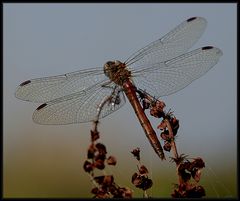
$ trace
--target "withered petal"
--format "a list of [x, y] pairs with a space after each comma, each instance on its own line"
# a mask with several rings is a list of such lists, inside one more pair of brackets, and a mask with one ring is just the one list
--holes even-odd
[[90, 159], [94, 158], [94, 155], [96, 150], [93, 144], [91, 144], [88, 149], [87, 155], [88, 159]]
[[100, 135], [99, 137], [99, 132], [97, 131], [92, 131], [91, 129], [91, 141], [93, 142], [97, 140], [98, 138], [99, 140]]
[[136, 173], [134, 173], [134, 175], [132, 177], [132, 183], [137, 187], [141, 185], [143, 181], [143, 178], [145, 178]]
[[83, 167], [86, 172], [91, 173], [89, 172], [93, 171], [94, 166], [93, 165], [92, 163], [86, 160], [84, 163]]
[[197, 157], [199, 158], [195, 158], [192, 162], [191, 165], [193, 169], [194, 167], [197, 168], [204, 168], [205, 166], [205, 164], [203, 160], [201, 159], [203, 158]]
[[117, 162], [115, 157], [113, 156], [109, 156], [107, 160], [107, 164], [110, 165], [116, 165]]
[[136, 178], [137, 178], [139, 174], [135, 172], [132, 176], [132, 181], [131, 179], [132, 183], [133, 183]]
[[94, 161], [101, 160], [104, 162], [106, 158], [106, 154], [104, 153], [99, 153], [97, 154], [96, 154], [94, 159], [96, 160]]
[[139, 173], [142, 174], [148, 174], [148, 170], [144, 165], [140, 165], [142, 166], [139, 168]]
[[164, 150], [170, 152], [171, 148], [171, 144], [169, 142], [165, 141], [165, 143], [163, 147]]
[[164, 130], [167, 126], [166, 122], [164, 120], [162, 121], [161, 122], [157, 127], [159, 129]]
[[114, 180], [114, 179], [113, 175], [105, 175], [103, 180], [103, 184], [107, 186], [111, 186], [113, 184]]
[[96, 167], [96, 168], [101, 170], [105, 168], [105, 165], [103, 160], [99, 159], [95, 161], [94, 162], [94, 167]]
[[143, 188], [141, 189], [146, 190], [152, 187], [153, 183], [151, 179], [147, 178], [144, 180]]
[[164, 131], [160, 134], [160, 136], [163, 140], [170, 141], [169, 132], [168, 130]]
[[104, 178], [106, 176], [95, 176], [93, 179], [99, 184], [101, 184], [99, 185], [103, 184]]
[[92, 194], [97, 194], [99, 191], [97, 187], [94, 187], [91, 191]]
[[189, 181], [191, 178], [191, 174], [184, 171], [180, 172], [179, 171], [179, 176], [181, 176], [181, 177], [184, 181], [185, 182]]
[[101, 143], [98, 143], [94, 146], [97, 148], [98, 152], [102, 154], [106, 154], [107, 153], [106, 146], [105, 145]]
[[190, 198], [201, 198], [206, 195], [205, 193], [205, 189], [201, 186], [196, 186], [191, 189], [187, 190], [187, 197]]
[[140, 161], [140, 148], [136, 148], [130, 153], [132, 153], [134, 157], [136, 157], [137, 160]]
[[150, 109], [150, 115], [156, 117], [156, 118], [160, 118], [165, 116], [165, 113], [164, 112], [160, 110], [160, 112], [156, 107], [155, 109], [154, 107]]
[[121, 188], [118, 188], [118, 192], [121, 198], [132, 198], [132, 190], [128, 188], [123, 187], [119, 187]]
[[201, 174], [201, 170], [199, 169], [195, 171], [190, 172], [192, 173], [191, 174], [193, 178], [196, 182], [199, 182], [200, 180]]

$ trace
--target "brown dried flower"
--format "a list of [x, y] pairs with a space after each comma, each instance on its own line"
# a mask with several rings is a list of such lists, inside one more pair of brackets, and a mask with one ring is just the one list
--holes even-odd
[[91, 144], [88, 149], [87, 156], [88, 160], [89, 159], [95, 158], [94, 157], [96, 150], [94, 144]]
[[99, 160], [95, 160], [94, 163], [94, 167], [96, 167], [96, 168], [101, 170], [105, 168], [104, 160], [98, 159]]
[[163, 148], [164, 150], [170, 152], [171, 150], [171, 143], [170, 143], [167, 141], [165, 141]]
[[91, 130], [91, 141], [93, 142], [97, 140], [98, 138], [99, 140], [100, 135], [99, 137], [99, 132], [96, 130]]
[[84, 170], [89, 173], [92, 171], [93, 171], [94, 167], [92, 163], [86, 160], [83, 166]]
[[115, 157], [113, 156], [109, 156], [107, 160], [107, 164], [110, 165], [116, 165], [117, 161]]
[[136, 173], [134, 173], [132, 177], [132, 183], [138, 188], [143, 189], [141, 190], [146, 190], [150, 188], [151, 188], [153, 183], [151, 179], [147, 178], [147, 176]]
[[101, 154], [105, 155], [107, 152], [105, 145], [101, 143], [97, 143], [95, 146], [97, 149], [99, 153], [100, 154]]
[[131, 152], [135, 158], [139, 161], [140, 161], [140, 148], [136, 148]]
[[143, 165], [141, 165], [139, 169], [139, 172], [141, 175], [148, 174], [148, 169]]

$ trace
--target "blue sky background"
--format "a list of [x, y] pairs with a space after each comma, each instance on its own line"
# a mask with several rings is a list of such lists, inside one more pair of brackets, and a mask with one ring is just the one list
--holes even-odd
[[[237, 26], [237, 9], [236, 4], [130, 4], [5, 4], [3, 8], [3, 40], [4, 44], [3, 61], [3, 86], [4, 98], [3, 139], [4, 145], [3, 154], [4, 158], [3, 181], [4, 197], [91, 197], [90, 190], [92, 185], [88, 176], [81, 168], [86, 157], [86, 150], [89, 144], [89, 131], [92, 127], [91, 123], [60, 126], [44, 126], [33, 123], [32, 114], [38, 105], [18, 100], [14, 96], [15, 89], [22, 81], [34, 78], [61, 74], [91, 67], [101, 67], [106, 61], [116, 59], [123, 61], [131, 54], [151, 42], [163, 36], [183, 21], [194, 16], [204, 17], [208, 22], [207, 29], [199, 41], [192, 49], [208, 45], [216, 46], [222, 50], [223, 54], [218, 64], [205, 75], [184, 89], [163, 99], [166, 104], [166, 109], [171, 108], [180, 122], [180, 127], [177, 140], [178, 151], [193, 157], [202, 157], [205, 161], [207, 167], [203, 170], [201, 183], [206, 189], [208, 197], [236, 197], [236, 164], [237, 148], [236, 97], [237, 68], [236, 64]], [[140, 147], [142, 151], [142, 161], [150, 170], [155, 185], [150, 191], [151, 197], [169, 197], [172, 190], [172, 183], [177, 182], [174, 165], [168, 161], [171, 154], [166, 153], [167, 161], [162, 162], [153, 151], [129, 103], [122, 109], [102, 120], [100, 128], [102, 142], [107, 146], [109, 154], [115, 155], [119, 161], [117, 167], [105, 170], [110, 174], [114, 174], [116, 181], [119, 185], [128, 186], [133, 189], [135, 197], [142, 197], [142, 192], [134, 188], [131, 182], [131, 176], [136, 170], [136, 162], [129, 152], [136, 147]], [[155, 129], [159, 122], [150, 117]]]

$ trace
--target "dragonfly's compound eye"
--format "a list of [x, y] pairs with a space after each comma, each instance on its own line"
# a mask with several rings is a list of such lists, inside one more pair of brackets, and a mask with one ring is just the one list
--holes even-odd
[[104, 74], [109, 77], [111, 69], [111, 67], [114, 63], [115, 62], [109, 61], [105, 63], [103, 68], [104, 70]]
[[108, 63], [107, 61], [105, 65], [110, 66], [111, 66], [115, 63], [112, 61], [108, 61]]
[[115, 60], [115, 65], [118, 66], [122, 63], [118, 60]]

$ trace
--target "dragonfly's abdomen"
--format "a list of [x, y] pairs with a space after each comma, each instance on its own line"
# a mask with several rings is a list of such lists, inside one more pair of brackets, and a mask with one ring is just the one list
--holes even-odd
[[137, 97], [135, 87], [131, 82], [129, 79], [128, 81], [124, 82], [123, 85], [124, 90], [127, 97], [128, 97], [129, 101], [134, 109], [135, 112], [146, 135], [149, 141], [157, 154], [161, 159], [165, 159], [164, 155], [163, 150], [155, 132], [151, 125], [140, 104]]

